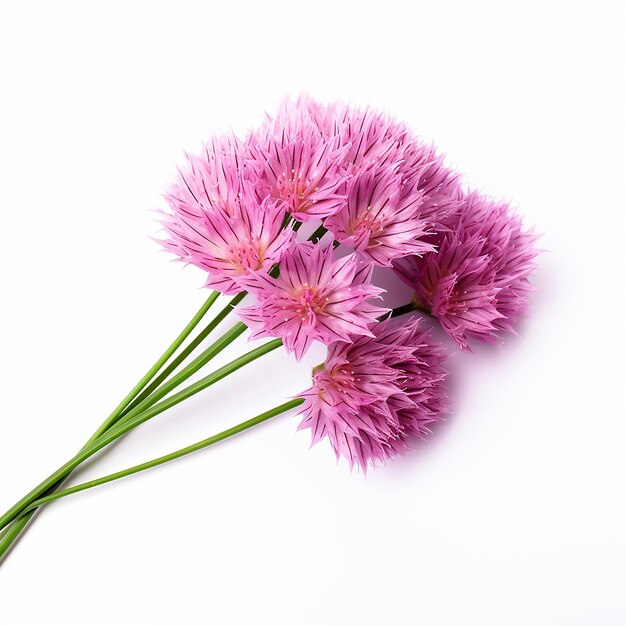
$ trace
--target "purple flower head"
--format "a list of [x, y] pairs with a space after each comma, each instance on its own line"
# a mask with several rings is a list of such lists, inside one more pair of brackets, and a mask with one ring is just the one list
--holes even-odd
[[434, 147], [426, 144], [414, 137], [407, 134], [406, 138], [401, 147], [401, 157], [399, 169], [403, 182], [402, 200], [417, 192], [421, 194], [421, 200], [419, 214], [421, 219], [430, 226], [439, 227], [445, 219], [459, 210], [461, 202], [460, 176], [444, 165], [444, 156], [437, 153]]
[[530, 232], [523, 231], [520, 218], [512, 214], [507, 204], [493, 201], [474, 192], [465, 197], [462, 207], [448, 222], [447, 230], [437, 236], [438, 252], [426, 254], [423, 258], [409, 257], [396, 262], [395, 267], [399, 275], [416, 290], [416, 299], [437, 317], [445, 330], [463, 350], [469, 348], [468, 338], [473, 338], [495, 343], [501, 331], [514, 332], [515, 325], [527, 308], [527, 296], [530, 290], [529, 277], [535, 267], [534, 259], [538, 252], [534, 245], [537, 238]]
[[[400, 157], [399, 148], [407, 131], [405, 127], [397, 123], [388, 116], [369, 108], [362, 110], [343, 105], [336, 105], [332, 112], [332, 126], [341, 138], [342, 144], [348, 146], [344, 159], [346, 169], [353, 174], [373, 166], [380, 168], [396, 164]], [[329, 119], [327, 126], [331, 123]]]
[[322, 105], [307, 94], [301, 94], [295, 100], [288, 97], [283, 100], [275, 117], [268, 117], [268, 124], [273, 124], [275, 128], [288, 127], [292, 129], [309, 125], [313, 125], [321, 138], [325, 140], [330, 139], [338, 134], [334, 118], [335, 105]]
[[413, 136], [404, 124], [371, 109], [361, 110], [335, 104], [323, 117], [316, 108], [316, 123], [328, 133], [337, 133], [347, 150], [344, 159], [344, 167], [350, 175], [346, 204], [338, 211], [325, 220], [325, 226], [330, 229], [338, 240], [351, 246], [370, 262], [388, 267], [394, 259], [411, 254], [422, 254], [433, 250], [433, 245], [423, 240], [430, 226], [458, 207], [458, 177], [443, 165], [443, 159], [434, 149]]
[[447, 373], [442, 366], [444, 358], [442, 349], [431, 342], [428, 333], [419, 330], [419, 320], [414, 320], [401, 326], [388, 320], [374, 325], [375, 337], [358, 337], [352, 342], [335, 342], [330, 345], [325, 363], [314, 371], [312, 387], [301, 395], [305, 400], [301, 412], [303, 416], [299, 429], [311, 428], [313, 445], [327, 436], [338, 458], [344, 456], [352, 467], [356, 462], [365, 471], [369, 465], [375, 465], [409, 449], [408, 440], [409, 436], [424, 437], [429, 433], [428, 424], [440, 419], [447, 410], [447, 399], [444, 381]]
[[374, 163], [380, 163], [385, 155], [393, 154], [393, 150], [401, 139], [404, 132], [399, 126], [394, 127], [393, 122], [388, 116], [369, 108], [357, 109], [345, 104], [336, 102], [326, 105], [322, 105], [307, 95], [301, 95], [297, 100], [287, 99], [283, 102], [275, 119], [275, 126], [280, 127], [287, 126], [291, 128], [312, 125], [324, 141], [337, 138], [341, 146], [346, 147], [342, 156], [343, 168], [351, 174]]
[[240, 196], [244, 181], [254, 176], [251, 166], [245, 159], [246, 148], [233, 134], [228, 134], [214, 138], [205, 144], [200, 155], [186, 154], [187, 168], [179, 170], [177, 180], [166, 192], [165, 197], [172, 211], [192, 219], [201, 219], [204, 213], [220, 208], [228, 214]]
[[188, 168], [179, 173], [179, 178], [166, 195], [170, 210], [162, 215], [161, 222], [169, 238], [160, 242], [164, 248], [178, 256], [181, 260], [199, 267], [209, 274], [205, 285], [227, 294], [233, 294], [243, 290], [240, 281], [251, 272], [266, 272], [281, 259], [293, 237], [293, 231], [282, 229], [284, 210], [271, 198], [260, 199], [253, 182], [244, 178], [244, 174], [254, 178], [251, 170], [245, 168], [240, 145], [230, 138], [207, 145], [201, 157], [188, 156]]
[[434, 246], [419, 239], [427, 233], [426, 224], [419, 215], [424, 194], [416, 189], [409, 193], [403, 188], [402, 177], [396, 168], [390, 166], [385, 168], [372, 168], [359, 174], [351, 180], [346, 206], [325, 221], [325, 225], [334, 235], [336, 239], [352, 247], [369, 261], [382, 266], [390, 266], [392, 261], [400, 257], [413, 254], [420, 255], [433, 250]]
[[282, 112], [276, 120], [267, 122], [264, 127], [251, 135], [247, 143], [252, 158], [261, 172], [260, 187], [274, 198], [284, 203], [284, 209], [293, 217], [301, 221], [328, 216], [337, 211], [345, 201], [345, 183], [347, 175], [342, 167], [343, 157], [347, 147], [340, 145], [338, 136], [326, 138], [321, 135], [318, 126], [307, 111], [290, 108]]
[[368, 300], [381, 294], [382, 290], [370, 284], [372, 268], [359, 265], [354, 255], [336, 259], [332, 247], [325, 248], [308, 243], [293, 244], [278, 266], [281, 274], [276, 278], [260, 273], [251, 276], [247, 285], [251, 293], [257, 297], [258, 303], [239, 310], [240, 317], [253, 331], [252, 338], [270, 336], [282, 338], [287, 350], [300, 359], [315, 339], [326, 344], [339, 340], [348, 341], [352, 335], [372, 335], [369, 326], [386, 310], [371, 304]]
[[535, 245], [539, 237], [531, 230], [524, 230], [521, 217], [512, 212], [508, 203], [491, 200], [473, 192], [467, 199], [468, 210], [459, 217], [460, 228], [478, 233], [484, 238], [484, 251], [489, 257], [495, 272], [494, 282], [498, 289], [497, 308], [501, 316], [493, 322], [499, 330], [515, 333], [515, 328], [528, 309], [528, 296], [532, 289], [529, 278], [536, 267], [535, 259], [540, 251]]

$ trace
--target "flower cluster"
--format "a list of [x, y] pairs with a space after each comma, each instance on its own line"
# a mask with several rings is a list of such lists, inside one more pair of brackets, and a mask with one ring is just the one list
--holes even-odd
[[[397, 273], [413, 290], [415, 307], [429, 312], [462, 349], [473, 339], [493, 341], [504, 331], [513, 331], [527, 304], [530, 274], [534, 267], [535, 235], [525, 231], [506, 203], [496, 202], [464, 188], [458, 174], [446, 166], [442, 155], [395, 119], [373, 109], [361, 110], [338, 103], [324, 106], [305, 96], [283, 102], [277, 114], [249, 133], [244, 142], [229, 134], [206, 144], [199, 156], [187, 156], [187, 163], [166, 195], [170, 211], [163, 211], [162, 220], [167, 236], [162, 245], [183, 261], [197, 266], [208, 273], [206, 285], [229, 295], [248, 291], [255, 300], [237, 311], [256, 337], [279, 337], [299, 361], [315, 340], [327, 346], [327, 360], [314, 371], [312, 388], [303, 393], [302, 425], [312, 430], [314, 443], [327, 436], [336, 453], [365, 468], [406, 450], [410, 437], [424, 437], [429, 423], [440, 419], [447, 405], [442, 351], [415, 320], [398, 326], [382, 303], [383, 290], [373, 283], [375, 266]], [[308, 240], [301, 233], [316, 231]]]

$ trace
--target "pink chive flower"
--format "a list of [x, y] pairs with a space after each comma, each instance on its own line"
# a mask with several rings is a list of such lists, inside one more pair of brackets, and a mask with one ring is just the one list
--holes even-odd
[[307, 94], [300, 94], [297, 99], [285, 98], [281, 104], [277, 113], [272, 122], [272, 118], [268, 118], [268, 123], [274, 125], [274, 127], [283, 127], [296, 128], [300, 126], [313, 125], [322, 139], [327, 140], [337, 136], [337, 130], [334, 120], [334, 115], [335, 105], [322, 105]]
[[421, 255], [434, 250], [433, 245], [424, 241], [423, 237], [428, 233], [427, 224], [421, 219], [421, 208], [423, 201], [423, 193], [415, 188], [409, 194], [403, 189], [402, 178], [397, 169], [393, 167], [379, 168], [374, 167], [354, 177], [350, 184], [346, 206], [334, 215], [326, 219], [324, 224], [333, 234], [336, 239], [352, 247], [369, 261], [382, 266], [390, 266], [393, 260], [408, 255]]
[[512, 213], [508, 203], [495, 201], [473, 193], [467, 197], [468, 210], [460, 215], [458, 228], [479, 233], [484, 239], [484, 251], [488, 255], [495, 270], [495, 284], [499, 290], [497, 297], [497, 307], [501, 316], [494, 321], [494, 325], [501, 331], [515, 333], [515, 329], [521, 319], [528, 310], [528, 296], [532, 290], [529, 278], [536, 268], [535, 259], [540, 251], [535, 245], [539, 237], [532, 230], [524, 231], [521, 216]]
[[340, 146], [338, 137], [325, 138], [306, 112], [291, 110], [249, 136], [247, 144], [252, 161], [260, 171], [259, 188], [284, 204], [284, 209], [294, 218], [301, 221], [323, 217], [333, 214], [345, 203], [345, 183], [347, 175], [341, 165], [346, 147]]
[[180, 172], [178, 181], [171, 187], [166, 196], [170, 211], [162, 213], [161, 222], [169, 238], [159, 241], [166, 250], [178, 256], [180, 260], [195, 265], [209, 274], [205, 285], [230, 295], [243, 291], [241, 282], [251, 272], [266, 272], [281, 259], [293, 238], [293, 231], [282, 229], [284, 210], [271, 198], [261, 199], [253, 183], [243, 176], [254, 177], [253, 170], [246, 167], [241, 146], [230, 138], [207, 145], [200, 157], [188, 156], [188, 167]]
[[415, 208], [414, 202], [419, 196], [419, 217], [425, 224], [436, 224], [459, 207], [459, 175], [444, 165], [444, 155], [438, 154], [434, 147], [413, 134], [406, 125], [388, 116], [369, 109], [362, 111], [344, 107], [337, 107], [334, 116], [336, 128], [344, 143], [350, 146], [345, 158], [347, 170], [355, 175], [373, 168], [378, 171], [395, 169], [401, 180], [399, 199], [402, 204]]
[[443, 216], [458, 206], [459, 176], [444, 165], [443, 156], [438, 154], [432, 145], [427, 144], [413, 134], [406, 126], [387, 115], [370, 108], [360, 109], [336, 102], [325, 106], [303, 94], [296, 100], [287, 99], [283, 103], [274, 123], [279, 127], [313, 126], [325, 141], [338, 137], [345, 150], [343, 157], [343, 168], [352, 177], [375, 166], [376, 170], [397, 168], [402, 180], [402, 199], [411, 202], [407, 197], [417, 193], [422, 195], [420, 210], [421, 218], [431, 223], [436, 222]]
[[336, 260], [332, 246], [324, 249], [319, 245], [308, 243], [293, 244], [279, 265], [280, 273], [277, 279], [260, 273], [250, 277], [248, 284], [249, 291], [259, 299], [256, 304], [239, 310], [240, 317], [253, 331], [252, 338], [271, 336], [282, 338], [287, 350], [294, 353], [298, 361], [315, 340], [328, 344], [336, 340], [349, 340], [352, 335], [372, 335], [369, 326], [387, 310], [370, 304], [369, 300], [380, 295], [382, 290], [370, 284], [372, 268], [359, 265], [354, 254]]
[[332, 118], [327, 118], [327, 126], [331, 123], [334, 130], [340, 136], [342, 144], [348, 146], [344, 159], [346, 169], [353, 174], [373, 166], [378, 168], [392, 166], [398, 163], [401, 158], [399, 149], [404, 139], [407, 129], [388, 116], [369, 108], [362, 110], [343, 105], [335, 105], [332, 110]]
[[445, 384], [446, 372], [443, 367], [444, 355], [442, 349], [431, 341], [429, 335], [419, 328], [419, 319], [401, 325], [391, 321], [380, 322], [373, 327], [375, 337], [358, 337], [352, 342], [335, 342], [330, 345], [325, 363], [314, 370], [312, 387], [301, 395], [305, 401], [300, 412], [303, 417], [298, 429], [311, 429], [313, 445], [327, 436], [338, 459], [343, 455], [351, 465], [358, 464], [363, 470], [410, 450], [409, 437], [423, 438], [430, 432], [429, 424], [440, 419], [447, 410], [447, 400]]
[[201, 220], [205, 213], [219, 208], [229, 214], [238, 201], [244, 181], [253, 176], [253, 164], [245, 158], [246, 148], [233, 134], [228, 134], [214, 138], [204, 145], [200, 155], [186, 154], [187, 167], [179, 170], [177, 179], [164, 195], [172, 211], [190, 220]]
[[[373, 168], [396, 168], [402, 180], [402, 199], [417, 193], [421, 194], [420, 217], [432, 223], [458, 206], [459, 184], [459, 175], [445, 166], [443, 155], [438, 154], [434, 147], [413, 134], [406, 125], [387, 115], [368, 108], [362, 110], [343, 105], [327, 107], [325, 116], [319, 112], [324, 109], [317, 104], [315, 117], [316, 123], [326, 129], [326, 133], [340, 134], [342, 144], [349, 146], [344, 159], [346, 169], [353, 174]], [[308, 104], [309, 110], [314, 105]]]
[[421, 258], [409, 257], [396, 262], [395, 267], [399, 275], [415, 289], [418, 303], [430, 311], [462, 349], [468, 349], [470, 337], [494, 343], [503, 331], [514, 332], [515, 326], [528, 307], [527, 296], [531, 289], [529, 277], [535, 267], [534, 260], [538, 252], [534, 245], [537, 238], [533, 233], [523, 231], [520, 218], [512, 214], [507, 204], [490, 200], [476, 193], [471, 193], [464, 200], [463, 206], [448, 223], [446, 231], [437, 237], [438, 253], [430, 253]]
[[[458, 177], [443, 165], [443, 159], [434, 149], [413, 136], [406, 126], [385, 115], [370, 109], [361, 110], [343, 105], [334, 105], [324, 108], [307, 98], [304, 102], [307, 118], [312, 120], [325, 136], [338, 135], [347, 150], [344, 156], [344, 168], [350, 175], [346, 202], [339, 211], [325, 220], [325, 225], [338, 240], [354, 248], [367, 260], [378, 265], [389, 266], [394, 259], [411, 254], [422, 254], [433, 250], [433, 246], [424, 240], [429, 228], [458, 207]], [[297, 107], [293, 103], [289, 109], [292, 119], [296, 114]]]
[[368, 108], [361, 110], [342, 103], [334, 102], [324, 106], [307, 95], [300, 95], [297, 100], [287, 98], [282, 103], [274, 122], [276, 127], [288, 127], [293, 128], [312, 125], [324, 141], [338, 138], [340, 145], [346, 147], [342, 156], [342, 165], [345, 170], [351, 173], [367, 167], [376, 161], [380, 163], [382, 155], [389, 153], [400, 139], [400, 134], [390, 132], [392, 122], [388, 116]]
[[419, 212], [420, 218], [431, 227], [440, 228], [442, 222], [458, 211], [461, 205], [461, 198], [460, 175], [446, 167], [444, 163], [444, 155], [438, 154], [434, 147], [426, 144], [407, 133], [400, 149], [400, 159], [399, 172], [402, 177], [403, 184], [401, 197], [404, 202], [407, 197], [417, 192], [422, 194]]

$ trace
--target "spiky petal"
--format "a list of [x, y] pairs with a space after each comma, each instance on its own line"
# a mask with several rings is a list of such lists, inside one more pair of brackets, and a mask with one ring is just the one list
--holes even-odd
[[299, 429], [307, 428], [311, 429], [313, 445], [327, 436], [337, 456], [344, 456], [352, 466], [356, 463], [365, 471], [369, 465], [374, 465], [409, 450], [409, 437], [425, 437], [429, 431], [428, 424], [440, 419], [447, 410], [445, 383], [446, 372], [442, 365], [444, 358], [442, 349], [432, 342], [428, 334], [419, 328], [419, 319], [406, 324], [387, 321], [378, 323], [373, 329], [375, 337], [360, 337], [351, 342], [336, 342], [330, 345], [326, 362], [314, 371], [312, 387], [301, 395], [305, 400], [301, 412], [303, 416]]
[[437, 317], [446, 331], [462, 349], [468, 349], [470, 337], [494, 343], [504, 330], [513, 333], [516, 324], [527, 308], [527, 296], [530, 290], [529, 277], [535, 267], [534, 259], [538, 253], [535, 243], [537, 238], [534, 234], [523, 230], [520, 218], [512, 213], [507, 203], [493, 201], [476, 193], [470, 193], [464, 198], [462, 206], [448, 221], [444, 231], [437, 236], [438, 253], [430, 253], [421, 258], [409, 257], [396, 262], [395, 267], [399, 275], [415, 289], [417, 299]]
[[284, 208], [293, 217], [301, 221], [333, 215], [345, 202], [345, 182], [347, 175], [342, 166], [342, 159], [347, 147], [340, 145], [338, 136], [324, 138], [316, 124], [311, 122], [305, 112], [290, 110], [278, 118], [265, 124], [262, 128], [251, 134], [247, 142], [252, 160], [261, 170], [259, 185], [263, 192], [284, 203]]
[[372, 168], [358, 175], [351, 181], [346, 206], [325, 221], [325, 225], [333, 234], [336, 239], [352, 247], [369, 261], [382, 266], [390, 266], [393, 260], [411, 254], [420, 255], [434, 250], [433, 245], [422, 240], [423, 236], [427, 234], [427, 225], [420, 216], [424, 194], [416, 189], [411, 193], [406, 193], [401, 176], [396, 166], [385, 168]]
[[369, 327], [385, 310], [372, 304], [369, 300], [381, 294], [382, 290], [370, 284], [372, 268], [367, 266], [359, 266], [356, 256], [352, 255], [337, 259], [331, 246], [325, 249], [318, 245], [300, 243], [292, 246], [279, 265], [280, 272], [277, 278], [259, 273], [251, 277], [248, 288], [257, 298], [257, 303], [238, 311], [240, 316], [253, 330], [253, 338], [266, 336], [281, 337], [287, 350], [294, 353], [299, 360], [315, 340], [327, 344], [337, 340], [349, 340], [351, 336], [371, 335]]
[[179, 178], [166, 195], [170, 211], [162, 213], [161, 222], [169, 238], [160, 242], [164, 248], [178, 256], [180, 260], [194, 265], [209, 273], [205, 285], [227, 294], [243, 291], [240, 280], [246, 277], [249, 272], [266, 272], [281, 259], [293, 237], [293, 231], [282, 229], [284, 210], [271, 198], [260, 199], [254, 180], [254, 171], [246, 166], [242, 146], [229, 136], [206, 145], [200, 156], [188, 156], [187, 168], [179, 172]]

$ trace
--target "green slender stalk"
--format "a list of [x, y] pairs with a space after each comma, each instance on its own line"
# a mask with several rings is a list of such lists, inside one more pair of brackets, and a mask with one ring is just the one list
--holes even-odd
[[28, 523], [35, 512], [35, 510], [33, 510], [18, 519], [10, 526], [6, 530], [0, 539], [0, 560], [3, 556], [17, 538]]
[[134, 400], [128, 406], [122, 413], [122, 416], [133, 409], [153, 392], [202, 342], [227, 316], [234, 308], [247, 294], [247, 292], [243, 292], [234, 296], [222, 310], [218, 314], [189, 344]]
[[323, 224], [319, 226], [309, 238], [309, 239], [312, 243], [317, 244], [323, 237], [328, 231], [326, 227]]
[[[175, 394], [135, 415], [129, 414], [97, 439], [67, 462], [31, 491], [0, 518], [0, 529], [4, 528], [23, 512], [25, 508], [38, 498], [82, 463], [108, 444], [120, 437], [134, 428], [213, 384], [247, 364], [282, 345], [282, 340], [275, 339], [260, 346], [237, 358]], [[203, 366], [205, 362], [201, 362], [197, 365], [196, 370]], [[196, 372], [189, 372], [189, 376]]]
[[[220, 295], [218, 291], [213, 291], [190, 321], [167, 349], [99, 427], [81, 449], [81, 451], [87, 447], [119, 419], [128, 406], [161, 369], [187, 338], [206, 314]], [[14, 542], [31, 519], [35, 511], [33, 511], [0, 534], [0, 554], [4, 554], [10, 545]], [[53, 491], [62, 485], [63, 479], [49, 489]]]
[[[300, 405], [304, 400], [300, 398], [295, 398], [228, 429], [198, 442], [157, 458], [105, 476], [73, 486], [69, 488], [41, 498], [35, 501], [25, 509], [26, 513], [42, 505], [67, 496], [129, 476], [171, 461], [192, 453], [224, 440], [296, 407]], [[16, 520], [15, 525], [20, 521]]]
[[[95, 443], [99, 442], [101, 438], [113, 432], [118, 432], [118, 426], [126, 424], [154, 405], [161, 399], [199, 370], [224, 349], [246, 330], [246, 325], [240, 322], [228, 331], [175, 376], [142, 401], [131, 411], [122, 416], [117, 414], [116, 419], [107, 418], [107, 429], [100, 432], [98, 437], [92, 437], [73, 459], [77, 458], [92, 448]], [[19, 511], [35, 497], [39, 496], [43, 491], [35, 496], [35, 491], [39, 490], [44, 482], [18, 502], [0, 518], [0, 528], [2, 528], [13, 519]], [[43, 490], [53, 490], [55, 485], [45, 480], [46, 485]], [[59, 481], [64, 480], [77, 465], [63, 475], [58, 477]]]
[[149, 408], [194, 374], [201, 368], [221, 352], [246, 330], [247, 326], [241, 322], [239, 322], [227, 331], [177, 374], [168, 380], [140, 402], [131, 410], [119, 418], [118, 423], [123, 422]]
[[195, 315], [175, 340], [144, 376], [127, 395], [95, 432], [85, 445], [86, 446], [96, 439], [110, 427], [120, 416], [123, 411], [128, 405], [137, 396], [159, 371], [194, 329], [211, 307], [220, 295], [218, 291], [213, 291]]
[[402, 306], [392, 309], [390, 314], [385, 317], [393, 318], [398, 317], [417, 310], [414, 304], [411, 302]]
[[432, 318], [432, 312], [430, 308], [427, 304], [420, 300], [418, 300], [417, 296], [414, 296], [412, 300], [408, 303], [399, 307], [393, 308], [389, 317], [393, 318], [404, 315], [404, 314], [412, 312], [418, 312], [428, 316]]

